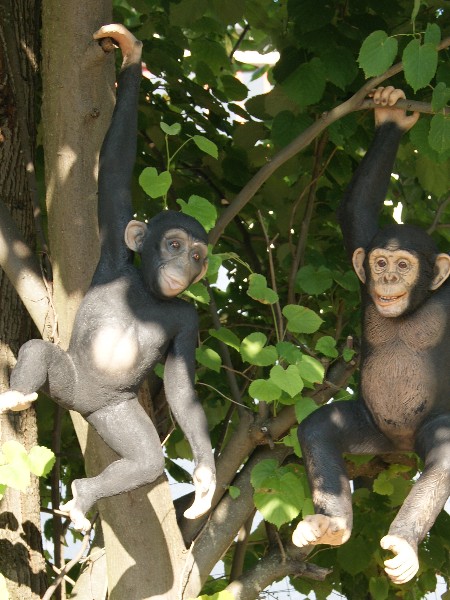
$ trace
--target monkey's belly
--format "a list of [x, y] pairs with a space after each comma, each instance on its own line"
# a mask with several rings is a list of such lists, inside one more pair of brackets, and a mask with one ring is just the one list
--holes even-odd
[[367, 357], [362, 367], [361, 376], [361, 389], [364, 400], [375, 421], [382, 432], [390, 438], [401, 439], [411, 438], [421, 423], [432, 408], [435, 401], [435, 385], [432, 366], [429, 362], [426, 353], [419, 354], [411, 351], [400, 342], [378, 348]]

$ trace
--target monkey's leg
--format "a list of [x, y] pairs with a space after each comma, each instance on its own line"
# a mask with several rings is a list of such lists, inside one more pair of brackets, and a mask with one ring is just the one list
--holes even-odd
[[308, 545], [322, 544], [341, 545], [350, 537], [352, 526], [351, 490], [342, 453], [368, 454], [393, 451], [392, 444], [374, 426], [361, 402], [350, 401], [336, 403], [322, 407], [313, 413], [299, 425], [298, 434], [311, 491], [316, 514], [307, 517], [299, 523], [293, 535], [293, 543], [300, 547]]
[[[49, 342], [41, 340], [31, 340], [22, 346], [18, 354], [18, 359], [10, 378], [10, 390], [0, 395], [0, 412], [8, 410], [22, 410], [29, 407], [32, 401], [37, 399], [37, 392], [45, 383], [48, 377], [50, 388], [50, 393], [60, 398], [69, 400], [72, 394], [74, 375], [74, 366], [69, 356], [60, 348]], [[61, 405], [67, 406], [63, 399]]]
[[418, 545], [424, 538], [434, 523], [438, 515], [443, 508], [450, 494], [450, 415], [446, 414], [434, 418], [420, 429], [416, 439], [416, 450], [424, 461], [424, 470], [408, 495], [392, 524], [387, 535], [380, 542], [383, 548], [391, 550], [396, 556], [385, 561], [385, 571], [394, 582], [398, 584], [406, 583], [416, 574], [419, 567], [418, 558]]
[[135, 489], [141, 486], [152, 482], [164, 472], [164, 459], [159, 438], [151, 420], [139, 403], [137, 398], [122, 401], [119, 405], [107, 405], [86, 417], [87, 421], [92, 425], [103, 439], [121, 458], [107, 466], [103, 472], [94, 477], [76, 480], [71, 484], [74, 498], [61, 509], [69, 513], [76, 528], [84, 530], [89, 523], [84, 516], [96, 501], [102, 498], [112, 496]]

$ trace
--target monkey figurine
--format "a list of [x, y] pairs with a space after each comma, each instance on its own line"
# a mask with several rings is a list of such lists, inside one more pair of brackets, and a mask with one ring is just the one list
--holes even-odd
[[439, 252], [431, 237], [419, 227], [397, 223], [380, 230], [377, 218], [384, 202], [397, 150], [402, 134], [416, 124], [419, 114], [408, 114], [394, 106], [397, 100], [405, 97], [401, 90], [388, 87], [374, 90], [376, 132], [371, 146], [357, 169], [345, 194], [338, 213], [345, 246], [361, 285], [362, 314], [361, 369], [359, 392], [356, 400], [332, 403], [321, 407], [300, 424], [298, 433], [312, 494], [316, 514], [304, 518], [294, 531], [293, 542], [298, 546], [321, 544], [341, 545], [350, 537], [352, 526], [351, 492], [342, 453], [371, 454], [415, 451], [424, 460], [424, 469], [380, 544], [396, 556], [385, 561], [385, 571], [394, 583], [404, 584], [418, 572], [418, 546], [432, 526], [450, 494], [450, 280], [450, 256]]
[[[163, 211], [146, 224], [133, 219], [130, 184], [136, 153], [138, 93], [140, 84], [142, 44], [123, 25], [106, 25], [93, 34], [94, 39], [112, 38], [121, 49], [123, 61], [118, 78], [117, 100], [109, 129], [101, 148], [98, 193], [98, 213], [101, 248], [101, 255], [90, 287], [78, 310], [67, 352], [49, 342], [34, 339], [22, 346], [10, 379], [10, 390], [0, 395], [0, 411], [25, 409], [37, 398], [37, 392], [47, 381], [52, 398], [63, 407], [80, 413], [120, 457], [97, 476], [75, 480], [72, 485], [73, 499], [61, 508], [68, 513], [76, 529], [87, 530], [90, 524], [85, 515], [97, 500], [129, 491], [154, 481], [164, 472], [164, 459], [158, 436], [152, 421], [138, 402], [137, 395], [141, 383], [158, 362], [165, 362], [164, 377], [165, 393], [171, 409], [191, 446], [196, 466], [194, 473], [195, 501], [184, 513], [187, 518], [195, 518], [209, 510], [215, 487], [215, 468], [206, 417], [194, 390], [195, 354], [198, 332], [198, 317], [194, 307], [177, 296], [191, 284], [201, 279], [207, 271], [207, 235], [203, 227], [193, 218], [175, 211]], [[133, 264], [134, 252], [140, 255], [140, 268]]]

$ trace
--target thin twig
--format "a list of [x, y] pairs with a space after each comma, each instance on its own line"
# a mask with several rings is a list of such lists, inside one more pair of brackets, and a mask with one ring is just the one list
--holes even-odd
[[89, 544], [90, 538], [90, 533], [93, 526], [98, 517], [98, 513], [96, 513], [91, 523], [91, 528], [86, 533], [83, 538], [82, 544], [80, 549], [76, 556], [72, 560], [68, 562], [60, 572], [58, 576], [50, 587], [46, 591], [42, 599], [43, 600], [51, 600], [52, 595], [57, 588], [61, 583], [66, 575], [74, 565], [78, 563], [82, 557], [86, 550]]

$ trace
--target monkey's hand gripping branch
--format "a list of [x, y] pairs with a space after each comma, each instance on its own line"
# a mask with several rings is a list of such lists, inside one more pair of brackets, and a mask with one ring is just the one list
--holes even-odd
[[24, 410], [30, 407], [32, 402], [38, 398], [38, 394], [34, 392], [29, 394], [24, 394], [18, 391], [10, 390], [0, 394], [0, 414], [9, 410], [15, 411], [19, 411]]

